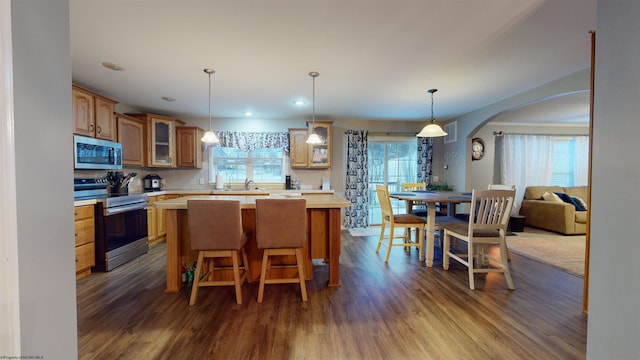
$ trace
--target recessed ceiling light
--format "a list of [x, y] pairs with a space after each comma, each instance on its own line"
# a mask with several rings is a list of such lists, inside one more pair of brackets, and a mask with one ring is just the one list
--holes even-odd
[[121, 71], [125, 69], [121, 66], [117, 64], [109, 62], [103, 62], [102, 65], [106, 68], [116, 71]]
[[161, 99], [167, 101], [167, 102], [171, 102], [176, 101], [176, 99], [168, 96], [162, 96]]
[[243, 114], [246, 116], [252, 116], [253, 115], [252, 112], [248, 111], [247, 111]]
[[305, 104], [305, 102], [301, 100], [298, 100], [294, 101], [294, 104], [298, 106], [301, 106]]

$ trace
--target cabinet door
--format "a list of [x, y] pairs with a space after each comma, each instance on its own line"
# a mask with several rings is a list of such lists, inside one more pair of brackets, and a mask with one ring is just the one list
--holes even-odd
[[94, 97], [90, 94], [75, 88], [72, 88], [72, 95], [73, 99], [72, 101], [74, 128], [74, 134], [93, 137], [95, 129], [94, 108]]
[[[157, 236], [159, 239], [165, 237], [166, 235], [166, 229], [164, 216], [165, 214], [165, 210], [163, 209], [155, 209], [156, 211], [156, 216]], [[168, 196], [162, 195], [157, 197], [158, 202], [159, 201], [164, 200], [169, 198]]]
[[308, 129], [289, 129], [290, 145], [290, 168], [306, 168], [308, 164], [307, 160], [308, 152], [308, 144], [306, 144], [306, 140], [308, 135]]
[[176, 167], [197, 168], [202, 168], [202, 148], [201, 139], [203, 135], [203, 129], [195, 127], [176, 127], [176, 136], [177, 158]]
[[91, 242], [80, 246], [75, 247], [76, 259], [76, 273], [77, 279], [79, 275], [78, 273], [90, 271], [90, 267], [95, 266], [95, 242]]
[[87, 205], [85, 206], [79, 206], [74, 208], [75, 231], [76, 275], [76, 279], [78, 279], [88, 275], [91, 273], [91, 267], [95, 265], [95, 254], [94, 250], [95, 244], [95, 228], [94, 205]]
[[153, 244], [153, 243], [157, 242], [157, 232], [156, 217], [156, 213], [157, 209], [153, 205], [157, 199], [157, 196], [149, 196], [148, 199], [147, 215], [148, 225], [148, 240], [149, 244]]
[[94, 97], [95, 109], [95, 137], [97, 138], [116, 141], [117, 137], [116, 130], [116, 122], [114, 113], [115, 107], [115, 103], [107, 99], [99, 97]]
[[149, 166], [154, 167], [175, 167], [175, 146], [174, 123], [172, 120], [161, 119], [152, 117], [150, 121], [150, 155]]
[[308, 167], [313, 168], [331, 168], [331, 123], [321, 122], [316, 121], [314, 125], [309, 122], [308, 127], [314, 126], [312, 130], [325, 142], [323, 144], [311, 145], [308, 146]]
[[117, 116], [117, 141], [122, 144], [122, 158], [124, 166], [137, 166], [142, 167], [146, 166], [145, 160], [146, 156], [145, 149], [145, 127], [144, 123], [136, 119], [131, 118], [125, 115], [119, 114]]

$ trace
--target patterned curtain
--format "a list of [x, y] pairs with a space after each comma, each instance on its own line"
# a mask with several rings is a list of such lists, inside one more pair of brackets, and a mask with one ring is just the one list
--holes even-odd
[[353, 204], [347, 208], [346, 207], [343, 225], [347, 228], [361, 228], [368, 227], [368, 205], [369, 201], [368, 182], [368, 132], [365, 130], [349, 130], [345, 132], [347, 143], [347, 150], [345, 198]]
[[261, 148], [282, 148], [287, 152], [289, 152], [289, 132], [244, 132], [222, 131], [215, 131], [216, 135], [220, 141], [219, 146], [235, 148], [245, 151], [249, 151]]
[[426, 183], [428, 187], [431, 185], [432, 165], [433, 147], [431, 138], [423, 137], [417, 137], [418, 167], [418, 172], [417, 176], [418, 182], [422, 182]]

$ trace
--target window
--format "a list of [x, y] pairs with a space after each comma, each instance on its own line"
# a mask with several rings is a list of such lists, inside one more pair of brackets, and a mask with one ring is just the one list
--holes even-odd
[[552, 166], [551, 185], [560, 186], [575, 186], [574, 180], [575, 178], [574, 174], [576, 169], [576, 151], [575, 140], [567, 138], [554, 138], [552, 141]]
[[222, 175], [226, 182], [244, 182], [245, 177], [256, 182], [266, 183], [269, 182], [284, 182], [285, 170], [284, 152], [283, 149], [273, 148], [264, 148], [247, 151], [243, 151], [236, 148], [215, 146], [211, 148], [210, 162], [211, 166], [210, 173], [210, 182], [214, 181], [216, 175]]
[[[381, 214], [376, 192], [375, 188], [377, 184], [387, 184], [390, 192], [397, 192], [401, 191], [401, 184], [408, 182], [416, 182], [418, 174], [417, 167], [417, 141], [415, 136], [411, 137], [381, 137], [369, 136], [368, 147], [369, 191], [369, 224], [381, 224]], [[399, 200], [391, 199], [392, 205], [395, 213], [404, 213], [406, 209], [404, 202]]]

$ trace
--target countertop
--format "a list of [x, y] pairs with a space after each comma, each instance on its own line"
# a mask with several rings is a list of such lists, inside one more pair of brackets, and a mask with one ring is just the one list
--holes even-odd
[[289, 195], [281, 194], [272, 194], [270, 195], [255, 195], [251, 196], [233, 195], [198, 195], [188, 196], [172, 199], [159, 201], [154, 203], [154, 207], [161, 209], [187, 209], [187, 201], [192, 199], [205, 200], [239, 200], [241, 203], [241, 208], [251, 209], [255, 208], [255, 200], [261, 198], [302, 198], [307, 201], [306, 208], [342, 208], [350, 206], [352, 204], [343, 197], [331, 194], [309, 195], [303, 195], [293, 194]]
[[[241, 196], [276, 195], [290, 196], [309, 195], [333, 195], [335, 190], [322, 190], [318, 189], [300, 190], [268, 189], [256, 189], [248, 190], [238, 189], [226, 190], [204, 189], [170, 189], [166, 190], [142, 193], [148, 196], [173, 195], [182, 195], [186, 196], [195, 195], [228, 195]], [[76, 206], [95, 205], [100, 199], [88, 199], [86, 200], [78, 200], [74, 201], [74, 207]]]
[[309, 189], [305, 190], [266, 189], [259, 188], [257, 189], [252, 189], [248, 190], [240, 189], [223, 190], [207, 189], [193, 189], [187, 190], [183, 189], [165, 190], [145, 193], [149, 196], [168, 195], [176, 194], [185, 195], [260, 195], [283, 194], [334, 194], [334, 190]]
[[79, 206], [94, 205], [98, 202], [97, 201], [96, 199], [88, 199], [86, 200], [80, 200], [74, 201], [74, 207]]

